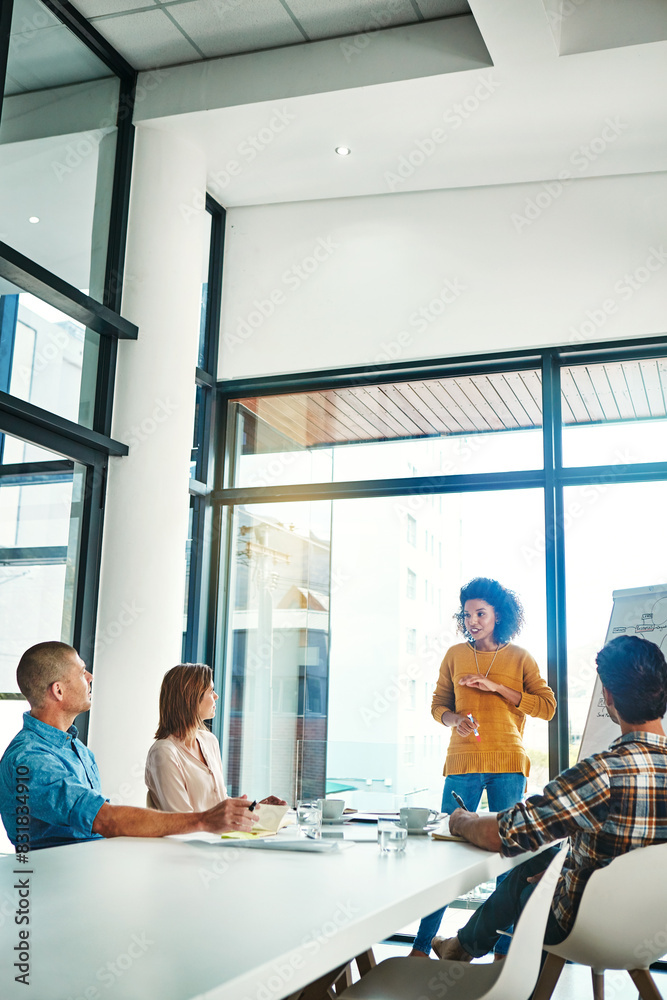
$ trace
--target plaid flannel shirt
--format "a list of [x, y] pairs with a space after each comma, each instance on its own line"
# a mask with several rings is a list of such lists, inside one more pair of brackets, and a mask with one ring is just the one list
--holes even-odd
[[667, 737], [634, 730], [614, 741], [608, 751], [586, 758], [559, 775], [545, 787], [542, 794], [535, 795], [498, 814], [501, 851], [507, 857], [534, 850], [546, 843], [569, 837], [570, 847], [554, 896], [552, 908], [557, 921], [567, 932], [571, 930], [586, 882], [595, 870], [608, 864], [613, 858], [630, 850], [667, 839]]

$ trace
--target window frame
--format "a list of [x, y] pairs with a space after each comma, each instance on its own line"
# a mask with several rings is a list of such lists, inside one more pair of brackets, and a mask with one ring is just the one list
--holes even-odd
[[[75, 8], [61, 0], [42, 0], [44, 6], [108, 67], [120, 82], [116, 124], [117, 136], [111, 197], [103, 295], [101, 300], [85, 294], [8, 245], [0, 242], [0, 274], [23, 291], [29, 292], [100, 334], [93, 427], [89, 429], [5, 392], [0, 392], [0, 435], [5, 432], [87, 466], [79, 551], [79, 567], [74, 607], [73, 643], [92, 671], [93, 667], [108, 457], [128, 455], [128, 446], [111, 438], [111, 428], [118, 339], [137, 339], [139, 329], [120, 314], [122, 295], [134, 138], [133, 114], [137, 72]], [[1, 118], [14, 1], [4, 0], [0, 7], [0, 114]], [[0, 467], [0, 476], [30, 474], [32, 462], [20, 466]], [[87, 740], [88, 714], [76, 718], [81, 738]]]
[[[549, 773], [552, 777], [569, 765], [569, 718], [565, 602], [564, 487], [586, 483], [642, 482], [667, 480], [666, 463], [641, 463], [618, 470], [615, 466], [563, 467], [560, 370], [570, 364], [667, 357], [667, 345], [663, 337], [648, 337], [630, 341], [572, 344], [556, 347], [355, 367], [257, 378], [217, 381], [218, 406], [223, 424], [231, 399], [431, 378], [539, 369], [542, 379], [543, 469], [435, 477], [407, 477], [367, 481], [299, 484], [294, 486], [233, 488], [229, 484], [229, 471], [233, 466], [235, 443], [232, 421], [228, 421], [227, 433], [218, 435], [220, 476], [217, 487], [208, 497], [217, 511], [218, 524], [223, 525], [238, 504], [284, 501], [330, 500], [455, 493], [541, 487], [544, 493], [545, 539], [545, 584], [547, 619], [547, 680], [557, 696], [559, 709], [548, 728]], [[226, 635], [229, 609], [224, 598], [230, 565], [229, 532], [220, 548], [215, 579], [219, 581], [219, 602], [211, 637], [214, 642], [213, 656], [222, 692], [226, 687]]]

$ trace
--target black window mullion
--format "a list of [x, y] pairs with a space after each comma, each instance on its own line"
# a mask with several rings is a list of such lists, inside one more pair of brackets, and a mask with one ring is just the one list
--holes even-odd
[[[134, 128], [132, 121], [137, 74], [133, 74], [121, 80], [117, 121], [117, 135], [113, 184], [109, 222], [109, 231], [103, 300], [105, 305], [119, 314], [122, 304], [123, 282], [134, 142]], [[100, 343], [96, 381], [95, 407], [93, 425], [96, 430], [107, 435], [111, 434], [113, 401], [118, 345], [114, 338], [104, 338]]]
[[217, 593], [218, 544], [213, 542], [219, 522], [219, 515], [213, 508], [208, 496], [216, 478], [217, 431], [218, 417], [216, 381], [222, 286], [222, 267], [225, 231], [225, 210], [207, 193], [206, 209], [211, 216], [206, 308], [204, 320], [204, 336], [203, 369], [197, 369], [196, 376], [199, 405], [196, 417], [197, 478], [202, 487], [202, 494], [192, 498], [193, 513], [189, 572], [187, 624], [183, 645], [183, 655], [186, 660], [212, 663], [215, 652], [215, 624]]
[[[74, 6], [66, 0], [40, 0], [43, 4], [83, 42], [115, 75], [121, 78], [131, 75], [134, 71], [130, 65]], [[7, 0], [2, 0], [3, 7]]]
[[13, 0], [3, 0], [0, 4], [0, 118], [1, 118], [5, 87], [5, 81], [10, 41], [12, 15], [13, 13]]
[[563, 489], [559, 474], [562, 467], [560, 371], [556, 352], [546, 351], [543, 357], [542, 375], [545, 529], [545, 560], [547, 627], [547, 680], [557, 698], [557, 714], [549, 725], [548, 743], [549, 749], [549, 773], [552, 778], [569, 764], [569, 734], [565, 605], [565, 583]]
[[[86, 475], [78, 558], [78, 570], [74, 614], [73, 645], [91, 669], [93, 665], [99, 590], [104, 505], [108, 459], [104, 458], [87, 468]], [[75, 720], [81, 740], [87, 742], [89, 713], [84, 713]]]

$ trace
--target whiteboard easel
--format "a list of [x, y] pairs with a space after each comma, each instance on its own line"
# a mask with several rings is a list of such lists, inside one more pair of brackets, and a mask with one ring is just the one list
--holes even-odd
[[[667, 584], [613, 591], [613, 606], [605, 641], [605, 645], [619, 634], [635, 635], [653, 642], [662, 649], [667, 658]], [[618, 725], [611, 720], [604, 703], [600, 678], [596, 677], [591, 701], [579, 751], [578, 760], [605, 750], [621, 734]]]

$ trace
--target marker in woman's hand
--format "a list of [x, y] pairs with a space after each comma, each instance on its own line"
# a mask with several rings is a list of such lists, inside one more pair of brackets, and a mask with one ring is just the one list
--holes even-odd
[[468, 717], [474, 727], [473, 732], [475, 736], [477, 741], [480, 741], [480, 738], [478, 730], [475, 725], [475, 722], [474, 718], [471, 713], [468, 713]]

